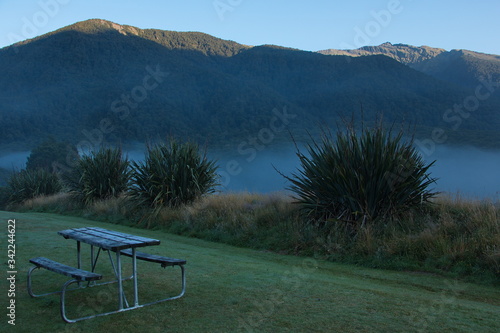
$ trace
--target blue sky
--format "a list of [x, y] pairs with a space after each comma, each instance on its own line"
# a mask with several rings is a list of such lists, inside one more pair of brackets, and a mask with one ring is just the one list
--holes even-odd
[[500, 0], [350, 0], [308, 0], [119, 0], [0, 0], [0, 47], [52, 31], [76, 22], [92, 18], [99, 18], [138, 27], [180, 31], [200, 31], [222, 38], [249, 45], [273, 44], [312, 51], [333, 48], [349, 48], [367, 45], [378, 45], [385, 42], [432, 46], [447, 49], [466, 49], [487, 53], [500, 54]]

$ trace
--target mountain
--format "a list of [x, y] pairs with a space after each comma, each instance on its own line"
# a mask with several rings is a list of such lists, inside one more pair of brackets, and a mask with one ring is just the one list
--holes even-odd
[[251, 47], [197, 32], [178, 32], [139, 28], [96, 19], [71, 25], [45, 35], [0, 49], [0, 121], [2, 125], [1, 147], [17, 146], [31, 148], [50, 135], [86, 147], [103, 143], [143, 142], [172, 135], [197, 141], [232, 147], [252, 147], [257, 150], [266, 145], [284, 140], [289, 141], [288, 130], [297, 137], [318, 131], [323, 126], [334, 125], [342, 117], [362, 114], [369, 123], [382, 114], [385, 121], [416, 125], [420, 137], [429, 137], [435, 127], [445, 128], [451, 142], [462, 142], [486, 145], [498, 144], [498, 132], [500, 99], [492, 98], [481, 102], [481, 111], [463, 121], [458, 132], [442, 118], [446, 110], [463, 101], [470, 93], [467, 89], [430, 76], [386, 56], [378, 55], [364, 57], [332, 56], [269, 45]]
[[[454, 50], [442, 53], [433, 58], [417, 63], [410, 65], [415, 69], [437, 78], [460, 85], [469, 89], [474, 89], [481, 84], [481, 80], [487, 80], [495, 82], [500, 82], [500, 56], [480, 53], [464, 50]], [[500, 95], [500, 89], [496, 93]]]
[[199, 32], [183, 32], [167, 31], [155, 29], [140, 29], [132, 26], [122, 25], [112, 22], [100, 19], [91, 19], [86, 21], [78, 22], [72, 25], [57, 30], [48, 34], [14, 44], [13, 47], [16, 48], [68, 32], [72, 33], [77, 32], [89, 35], [98, 35], [108, 33], [119, 33], [124, 36], [137, 37], [142, 39], [149, 40], [161, 45], [170, 50], [189, 50], [198, 51], [206, 55], [232, 56], [240, 52], [241, 50], [250, 48], [250, 46], [242, 45], [232, 41], [227, 41]]
[[398, 44], [394, 45], [388, 42], [377, 46], [367, 46], [351, 50], [340, 50], [332, 49], [319, 51], [319, 53], [327, 55], [365, 56], [372, 55], [384, 55], [392, 58], [404, 64], [409, 65], [415, 64], [435, 57], [442, 53], [447, 52], [443, 49], [425, 46], [417, 47], [404, 44]]
[[336, 50], [334, 49], [319, 51], [319, 53], [327, 55], [346, 55], [351, 56], [384, 55], [392, 58], [412, 68], [439, 79], [470, 89], [474, 89], [480, 84], [482, 80], [489, 80], [495, 82], [500, 82], [500, 56], [481, 53], [465, 50], [455, 50], [447, 51], [443, 49], [424, 46], [419, 47], [403, 44], [397, 44], [385, 43], [378, 46], [367, 46], [352, 50]]

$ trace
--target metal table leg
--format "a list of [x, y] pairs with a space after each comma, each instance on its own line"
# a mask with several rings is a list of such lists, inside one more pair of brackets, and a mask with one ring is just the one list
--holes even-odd
[[121, 263], [120, 250], [116, 251], [117, 269], [117, 275], [119, 294], [119, 310], [123, 310], [123, 287], [122, 278]]
[[134, 293], [134, 306], [137, 307], [139, 306], [138, 296], [138, 292], [137, 267], [136, 248], [132, 248], [132, 255], [133, 273]]
[[83, 268], [81, 266], [81, 245], [80, 241], [77, 241], [77, 268], [79, 269]]
[[[81, 263], [81, 245], [80, 241], [77, 241], [77, 268], [80, 269], [82, 268]], [[81, 287], [81, 281], [78, 281], [78, 287]]]

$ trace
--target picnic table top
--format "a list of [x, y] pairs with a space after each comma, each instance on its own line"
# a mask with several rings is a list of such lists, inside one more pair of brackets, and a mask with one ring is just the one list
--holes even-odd
[[115, 251], [130, 248], [143, 247], [153, 245], [159, 245], [160, 241], [155, 239], [147, 238], [124, 233], [118, 232], [96, 227], [84, 227], [82, 228], [76, 228], [59, 231], [58, 233], [67, 239], [71, 239], [82, 242], [108, 250]]

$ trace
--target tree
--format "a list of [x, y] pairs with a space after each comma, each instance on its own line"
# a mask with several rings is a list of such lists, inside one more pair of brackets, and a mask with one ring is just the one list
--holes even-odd
[[60, 165], [69, 167], [73, 165], [78, 158], [78, 152], [75, 146], [64, 142], [59, 142], [52, 136], [50, 136], [38, 146], [33, 149], [27, 160], [26, 169], [31, 170], [43, 169], [50, 172], [55, 172], [61, 169]]

